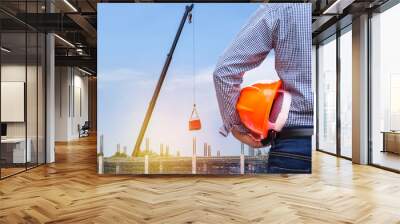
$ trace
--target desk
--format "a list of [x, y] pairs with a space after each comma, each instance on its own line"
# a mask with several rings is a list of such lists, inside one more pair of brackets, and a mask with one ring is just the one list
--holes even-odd
[[31, 162], [31, 140], [29, 137], [27, 140], [28, 143], [26, 149], [27, 149], [25, 152], [25, 138], [8, 138], [4, 139], [1, 139], [2, 150], [1, 155], [2, 155], [2, 159], [6, 159], [6, 163], [20, 163]]
[[400, 154], [400, 131], [384, 131], [383, 134], [383, 151], [381, 152], [390, 152], [398, 154]]

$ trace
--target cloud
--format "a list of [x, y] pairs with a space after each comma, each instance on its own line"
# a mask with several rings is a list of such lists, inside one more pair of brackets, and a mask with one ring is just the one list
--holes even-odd
[[[104, 85], [111, 84], [113, 85], [117, 83], [124, 84], [132, 84], [138, 87], [142, 87], [146, 88], [150, 86], [154, 88], [160, 74], [151, 74], [129, 68], [119, 68], [121, 69], [109, 70], [104, 72], [100, 72], [98, 81], [98, 88], [102, 90]], [[184, 89], [189, 89], [193, 87], [193, 77], [191, 69], [186, 69], [170, 68], [163, 86], [164, 91], [173, 91], [177, 89], [181, 90]], [[274, 54], [270, 54], [267, 58], [260, 66], [246, 73], [242, 86], [246, 86], [260, 80], [274, 80], [278, 79], [274, 65]], [[213, 73], [215, 66], [213, 65], [198, 70], [195, 77], [196, 88], [207, 87], [213, 88]]]
[[99, 81], [102, 82], [114, 82], [137, 81], [150, 80], [150, 81], [154, 79], [154, 76], [145, 73], [140, 71], [136, 71], [132, 69], [126, 68], [121, 68], [119, 69], [102, 72], [99, 73]]
[[132, 87], [139, 88], [146, 88], [149, 86], [154, 86], [158, 78], [158, 75], [151, 74], [140, 71], [135, 70], [128, 68], [121, 68], [119, 69], [111, 70], [99, 73], [98, 78], [98, 90], [104, 90], [104, 88], [113, 86], [118, 88], [118, 86], [123, 85], [128, 85]]
[[[243, 85], [245, 86], [260, 80], [276, 80], [279, 78], [275, 70], [274, 62], [273, 57], [268, 57], [260, 66], [252, 70], [248, 71], [244, 77]], [[175, 72], [174, 76], [169, 80], [168, 89], [187, 87], [192, 87], [193, 83], [193, 75], [180, 71]], [[200, 70], [195, 77], [196, 85], [209, 85], [213, 83], [213, 78], [214, 66], [210, 66]]]
[[[167, 82], [169, 82], [165, 85], [165, 89], [170, 91], [171, 90], [179, 89], [192, 88], [193, 86], [193, 74], [186, 71], [174, 71], [169, 73], [173, 73], [173, 74]], [[212, 84], [213, 80], [212, 76], [214, 67], [206, 67], [208, 68], [201, 69], [195, 76], [195, 82], [196, 86], [204, 85], [208, 85]]]

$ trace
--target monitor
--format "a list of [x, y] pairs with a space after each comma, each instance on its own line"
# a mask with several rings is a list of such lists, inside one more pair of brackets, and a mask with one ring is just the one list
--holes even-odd
[[1, 136], [7, 136], [7, 124], [5, 123], [1, 123]]

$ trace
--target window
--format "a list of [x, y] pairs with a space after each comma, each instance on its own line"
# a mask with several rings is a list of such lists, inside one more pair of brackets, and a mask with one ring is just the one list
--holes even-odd
[[352, 37], [351, 26], [350, 26], [342, 31], [340, 38], [340, 154], [345, 157], [352, 158]]
[[336, 44], [335, 35], [323, 43], [319, 45], [318, 52], [318, 95], [317, 99], [318, 103], [318, 149], [324, 151], [332, 153], [336, 153], [336, 75]]
[[398, 21], [400, 21], [400, 4], [399, 4], [381, 13], [373, 15], [371, 19], [371, 46], [371, 97], [370, 101], [371, 107], [370, 115], [371, 125], [372, 152], [371, 156], [373, 164], [397, 170], [400, 170], [400, 102], [399, 98], [400, 94], [400, 66], [398, 52], [400, 52], [400, 34], [395, 27], [398, 27]]

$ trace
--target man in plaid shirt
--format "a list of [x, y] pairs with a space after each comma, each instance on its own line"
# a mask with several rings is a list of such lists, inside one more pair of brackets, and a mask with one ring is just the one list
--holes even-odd
[[294, 136], [290, 138], [276, 138], [273, 143], [270, 152], [268, 164], [268, 171], [272, 173], [311, 173], [311, 139], [313, 124], [313, 103], [311, 75], [311, 53], [312, 49], [311, 18], [311, 4], [305, 3], [290, 3], [288, 4], [264, 4], [255, 12], [220, 58], [213, 75], [216, 92], [223, 123], [220, 133], [226, 137], [230, 131], [240, 141], [255, 148], [262, 147], [261, 142], [253, 138], [248, 129], [241, 122], [235, 107], [240, 94], [241, 85], [245, 72], [259, 66], [272, 49], [275, 53], [275, 68], [283, 84], [283, 89], [292, 94], [292, 101], [288, 118], [282, 133], [292, 129], [307, 129], [309, 134], [305, 136]]

